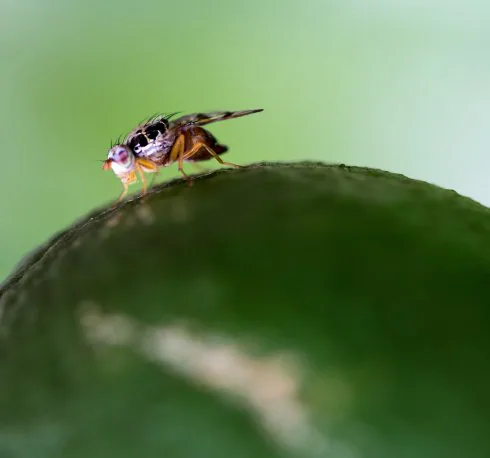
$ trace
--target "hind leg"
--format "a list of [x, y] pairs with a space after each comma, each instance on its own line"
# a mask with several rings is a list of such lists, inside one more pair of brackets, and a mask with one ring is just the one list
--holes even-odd
[[229, 166], [236, 168], [242, 168], [243, 166], [236, 164], [224, 161], [221, 158], [209, 145], [203, 142], [198, 142], [193, 145], [191, 149], [184, 154], [183, 159], [191, 160], [192, 156], [196, 154], [202, 147], [216, 160], [222, 165]]

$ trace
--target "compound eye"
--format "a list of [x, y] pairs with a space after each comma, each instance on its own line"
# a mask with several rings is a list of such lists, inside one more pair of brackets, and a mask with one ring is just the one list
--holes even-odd
[[123, 163], [127, 161], [129, 156], [127, 151], [124, 149], [120, 149], [116, 152], [115, 156], [115, 160], [118, 162]]

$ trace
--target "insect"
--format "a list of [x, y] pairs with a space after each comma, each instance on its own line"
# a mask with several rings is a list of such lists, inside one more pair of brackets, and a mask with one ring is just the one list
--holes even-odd
[[111, 146], [103, 166], [104, 170], [112, 170], [121, 181], [123, 186], [123, 190], [118, 200], [122, 200], [127, 193], [129, 185], [136, 182], [138, 174], [142, 182], [143, 194], [147, 189], [147, 183], [144, 173], [155, 173], [161, 168], [177, 162], [179, 171], [185, 178], [190, 179], [183, 169], [183, 161], [192, 162], [204, 161], [213, 158], [221, 164], [239, 168], [239, 165], [223, 161], [220, 156], [228, 150], [227, 146], [220, 144], [214, 136], [202, 126], [215, 122], [239, 117], [263, 111], [261, 108], [252, 110], [217, 112], [202, 114], [192, 114], [180, 117], [172, 121], [170, 120], [174, 115], [160, 115], [152, 117], [132, 130], [123, 141]]

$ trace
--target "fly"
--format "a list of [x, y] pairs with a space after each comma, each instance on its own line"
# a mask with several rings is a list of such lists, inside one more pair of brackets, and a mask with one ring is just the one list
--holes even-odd
[[183, 170], [183, 162], [195, 162], [208, 160], [213, 158], [220, 164], [238, 168], [243, 166], [221, 160], [221, 155], [228, 151], [228, 147], [219, 143], [217, 139], [207, 130], [202, 126], [215, 122], [244, 116], [263, 111], [262, 109], [191, 114], [170, 120], [173, 115], [166, 116], [160, 115], [152, 117], [132, 130], [123, 141], [112, 146], [103, 165], [104, 170], [112, 170], [121, 181], [123, 185], [123, 190], [118, 200], [122, 200], [128, 192], [128, 186], [137, 181], [137, 176], [141, 178], [144, 194], [147, 189], [147, 183], [144, 173], [153, 173], [176, 162], [180, 173], [188, 180], [189, 176]]

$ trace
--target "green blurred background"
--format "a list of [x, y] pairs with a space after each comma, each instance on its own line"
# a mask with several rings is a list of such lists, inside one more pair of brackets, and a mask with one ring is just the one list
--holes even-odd
[[[43, 0], [2, 0], [0, 4], [0, 116], [3, 172], [0, 196], [0, 279], [5, 277], [22, 255], [88, 211], [119, 196], [120, 184], [112, 174], [100, 168], [111, 140], [131, 129], [138, 121], [157, 112], [187, 112], [263, 108], [265, 113], [210, 126], [221, 142], [232, 147], [226, 159], [243, 164], [253, 161], [311, 159], [377, 167], [453, 188], [486, 204], [490, 203], [490, 191], [487, 185], [490, 144], [488, 124], [490, 115], [490, 5], [489, 1], [397, 0], [332, 1], [250, 0], [241, 2], [208, 0], [119, 2]], [[177, 175], [175, 166], [162, 173], [162, 179]]]

